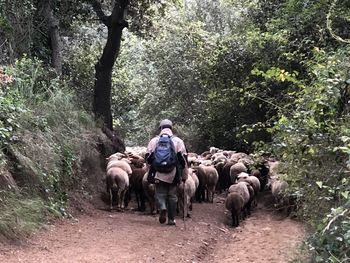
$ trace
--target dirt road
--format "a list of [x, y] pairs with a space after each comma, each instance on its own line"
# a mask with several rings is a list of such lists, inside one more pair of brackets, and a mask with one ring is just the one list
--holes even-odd
[[32, 263], [47, 262], [70, 262], [166, 262], [232, 262], [249, 263], [256, 262], [283, 263], [293, 258], [306, 234], [305, 225], [287, 218], [282, 218], [274, 214], [263, 205], [263, 199], [259, 199], [259, 205], [245, 221], [237, 228], [230, 228], [230, 217], [225, 214], [223, 195], [215, 198], [214, 204], [202, 203], [195, 203], [192, 218], [186, 220], [185, 225], [181, 218], [177, 218], [177, 226], [160, 225], [158, 221], [158, 217], [130, 210], [123, 212], [110, 212], [99, 209], [94, 209], [88, 214], [69, 221], [61, 221], [47, 227], [47, 229], [36, 234], [23, 245], [0, 245], [0, 262], [28, 262]]

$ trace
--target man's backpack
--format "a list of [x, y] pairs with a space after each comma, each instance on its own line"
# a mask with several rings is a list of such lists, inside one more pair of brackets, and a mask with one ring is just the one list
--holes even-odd
[[172, 140], [172, 136], [166, 135], [164, 134], [160, 136], [155, 149], [152, 164], [153, 168], [157, 171], [163, 173], [168, 173], [172, 171], [176, 166], [178, 162], [177, 153], [176, 153], [174, 144]]

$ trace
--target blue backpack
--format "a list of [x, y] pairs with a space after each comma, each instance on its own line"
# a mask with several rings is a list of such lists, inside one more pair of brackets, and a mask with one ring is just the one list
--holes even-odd
[[164, 134], [160, 136], [160, 137], [154, 152], [154, 156], [153, 158], [152, 165], [156, 171], [163, 173], [168, 173], [172, 171], [176, 166], [178, 162], [177, 153], [176, 153], [174, 144], [172, 140], [172, 136], [171, 136]]

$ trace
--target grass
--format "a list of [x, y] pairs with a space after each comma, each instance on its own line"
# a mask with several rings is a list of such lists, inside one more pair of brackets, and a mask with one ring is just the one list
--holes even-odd
[[17, 240], [27, 236], [34, 231], [40, 227], [43, 223], [45, 219], [45, 206], [43, 202], [40, 198], [27, 196], [21, 193], [16, 193], [8, 191], [0, 191], [0, 211], [1, 209], [0, 218], [0, 240], [6, 239], [9, 240]]

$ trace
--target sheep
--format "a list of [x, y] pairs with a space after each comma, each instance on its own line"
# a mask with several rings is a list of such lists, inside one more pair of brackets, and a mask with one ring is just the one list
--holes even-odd
[[124, 206], [127, 206], [127, 200], [125, 199], [125, 195], [128, 189], [129, 185], [129, 179], [128, 175], [122, 168], [116, 167], [112, 167], [107, 171], [106, 180], [106, 189], [107, 191], [110, 195], [110, 210], [114, 209], [113, 208], [113, 199], [116, 199], [117, 207], [118, 208], [122, 210], [124, 209]]
[[132, 191], [133, 193], [134, 191], [137, 204], [137, 207], [139, 211], [144, 211], [145, 209], [145, 195], [142, 183], [143, 177], [147, 170], [146, 165], [141, 168], [136, 167], [132, 166], [132, 173], [130, 177], [130, 188], [129, 192], [130, 196]]
[[205, 201], [205, 187], [207, 183], [207, 176], [204, 170], [203, 166], [194, 166], [193, 168], [196, 173], [199, 182], [195, 195], [196, 201], [200, 202]]
[[265, 172], [262, 168], [262, 173], [261, 171], [257, 169], [252, 169], [250, 173], [250, 176], [254, 176], [255, 177], [259, 180], [260, 184], [260, 191], [264, 191], [268, 183], [268, 173], [265, 169]]
[[238, 227], [239, 225], [239, 219], [244, 206], [244, 202], [243, 197], [239, 194], [235, 192], [233, 192], [228, 194], [225, 201], [225, 208], [231, 212], [232, 220], [232, 226], [234, 227]]
[[218, 173], [218, 181], [216, 186], [216, 190], [220, 192], [220, 193], [225, 190], [224, 183], [223, 184], [224, 180], [224, 174], [223, 169], [225, 164], [224, 162], [220, 162], [218, 163], [214, 166]]
[[[188, 176], [188, 177], [184, 184], [183, 181], [180, 185], [179, 183], [177, 190], [178, 194], [178, 200], [179, 209], [184, 212], [184, 216], [188, 217], [192, 217], [191, 216], [189, 211], [192, 210], [192, 197], [194, 196], [196, 189], [195, 183], [191, 176]], [[184, 203], [185, 200], [185, 205]]]
[[189, 167], [188, 172], [189, 174], [192, 178], [195, 184], [196, 189], [198, 188], [199, 182], [198, 178], [196, 174], [196, 171], [194, 169], [190, 168]]
[[260, 160], [255, 167], [257, 167], [256, 168], [258, 172], [252, 171], [251, 170], [251, 175], [252, 175], [256, 176], [259, 180], [261, 185], [261, 190], [259, 191], [264, 191], [267, 185], [268, 181], [269, 173], [269, 169], [268, 165], [265, 160]]
[[107, 163], [106, 171], [113, 167], [118, 167], [124, 170], [129, 175], [133, 174], [132, 173], [132, 170], [129, 163], [131, 162], [127, 159], [119, 159], [119, 157], [114, 154], [109, 157], [105, 159], [108, 160], [108, 165]]
[[248, 176], [250, 175], [244, 172], [242, 172], [237, 175], [238, 182], [242, 181], [246, 181], [247, 182], [253, 187], [255, 195], [257, 195], [259, 193], [260, 189], [260, 182], [258, 178], [254, 176]]
[[246, 153], [238, 152], [232, 154], [230, 159], [233, 161], [238, 162], [238, 160], [244, 158], [248, 156]]
[[251, 156], [247, 155], [248, 156], [238, 159], [239, 164], [240, 163], [243, 163], [247, 168], [253, 165], [254, 162]]
[[199, 184], [196, 193], [196, 200], [199, 202], [206, 201], [213, 202], [214, 193], [216, 184], [217, 184], [218, 178], [218, 174], [216, 170], [213, 166], [207, 166], [200, 164], [202, 165], [192, 167], [196, 172], [197, 178], [198, 176]]
[[206, 159], [210, 159], [212, 154], [212, 153], [209, 152], [211, 151], [207, 151], [203, 152], [200, 156], [202, 157], [200, 158]]
[[140, 159], [131, 157], [129, 157], [130, 163], [130, 165], [136, 168], [141, 168], [145, 166], [145, 161], [144, 159]]
[[221, 152], [217, 152], [219, 153], [216, 153], [211, 156], [211, 160], [214, 165], [220, 162], [225, 162], [227, 161], [227, 157]]
[[193, 152], [188, 152], [187, 155], [189, 157], [193, 157], [198, 158], [198, 154]]
[[147, 148], [145, 147], [126, 147], [126, 151], [125, 149], [126, 154], [140, 157], [144, 159], [145, 157], [146, 151], [147, 153]]
[[215, 190], [218, 180], [219, 176], [217, 170], [212, 166], [206, 166], [205, 169], [208, 177], [206, 189], [207, 191], [207, 198], [209, 202], [213, 203]]
[[225, 164], [223, 168], [222, 175], [223, 177], [221, 182], [222, 184], [223, 185], [219, 188], [222, 188], [225, 192], [226, 188], [227, 190], [231, 184], [230, 174], [230, 170], [231, 166], [235, 164], [237, 162], [231, 161], [233, 160], [228, 160]]
[[210, 153], [213, 154], [217, 153], [220, 149], [216, 147], [210, 147], [209, 150]]
[[252, 198], [249, 190], [249, 183], [245, 182], [239, 182], [239, 183], [231, 185], [228, 191], [230, 193], [236, 192], [237, 193], [241, 195], [244, 201], [244, 210], [243, 217], [247, 216], [246, 215], [246, 214], [250, 214], [250, 206]]
[[292, 199], [290, 195], [288, 195], [288, 187], [289, 187], [288, 183], [276, 177], [272, 177], [274, 178], [271, 178], [271, 192], [274, 198], [277, 209], [282, 212], [287, 216], [290, 214], [291, 210], [292, 203]]
[[198, 157], [192, 156], [188, 156], [187, 158], [188, 164], [190, 167], [194, 165], [196, 164], [194, 163], [199, 163]]
[[195, 170], [191, 168], [188, 169], [189, 173], [190, 177], [191, 177], [195, 184], [195, 190], [196, 188], [194, 196], [192, 196], [191, 201], [191, 203], [189, 207], [189, 210], [192, 211], [192, 207], [193, 199], [199, 186], [199, 180], [196, 174], [196, 170]]
[[277, 176], [279, 167], [280, 166], [280, 162], [278, 161], [268, 161], [269, 172], [268, 176], [269, 174], [269, 177], [272, 177]]
[[150, 206], [150, 212], [151, 214], [155, 214], [156, 212], [156, 208], [155, 191], [155, 184], [149, 183], [147, 179], [148, 175], [148, 172], [146, 172], [143, 177], [142, 180], [142, 185], [146, 196], [149, 202]]
[[247, 172], [247, 170], [246, 166], [242, 163], [237, 163], [233, 164], [230, 168], [230, 178], [231, 184], [234, 184], [236, 181], [238, 174], [242, 172]]
[[124, 158], [127, 158], [127, 154], [126, 156], [125, 154], [120, 152], [117, 152], [111, 155], [107, 158], [105, 159], [109, 160], [112, 159], [116, 159], [120, 160]]
[[212, 165], [212, 161], [210, 160], [199, 160], [200, 164], [204, 166], [211, 166]]
[[231, 156], [235, 153], [237, 152], [229, 150], [225, 150], [222, 152], [227, 158], [231, 159]]

